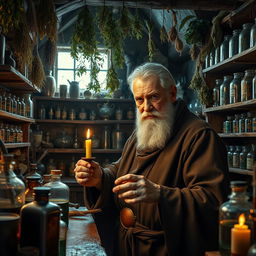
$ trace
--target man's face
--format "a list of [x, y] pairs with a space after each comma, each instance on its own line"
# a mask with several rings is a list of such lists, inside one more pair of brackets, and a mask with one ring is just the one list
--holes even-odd
[[166, 89], [161, 86], [159, 80], [157, 76], [151, 76], [143, 80], [139, 78], [136, 79], [133, 84], [133, 92], [136, 105], [139, 111], [142, 115], [142, 119], [152, 119], [161, 117], [154, 113], [160, 112], [160, 113], [164, 111], [167, 102], [174, 102], [176, 99], [176, 87], [172, 86], [170, 88]]

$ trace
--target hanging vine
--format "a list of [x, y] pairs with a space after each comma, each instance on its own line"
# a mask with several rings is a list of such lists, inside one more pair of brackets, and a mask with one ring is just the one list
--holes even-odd
[[152, 62], [153, 60], [154, 55], [155, 53], [156, 47], [154, 42], [152, 38], [153, 36], [153, 24], [151, 20], [149, 21], [145, 21], [146, 26], [148, 34], [148, 53], [149, 61]]

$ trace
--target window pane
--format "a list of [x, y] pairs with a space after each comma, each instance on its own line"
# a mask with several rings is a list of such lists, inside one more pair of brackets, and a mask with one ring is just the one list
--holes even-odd
[[106, 85], [106, 78], [107, 72], [105, 71], [100, 71], [98, 75], [98, 79], [102, 89], [105, 89]]
[[88, 72], [90, 71], [86, 72], [86, 74], [84, 74], [80, 77], [79, 78], [77, 75], [76, 80], [79, 81], [80, 89], [84, 90], [86, 89], [88, 84], [90, 81], [90, 72]]
[[74, 79], [74, 71], [68, 71], [58, 70], [58, 88], [60, 84], [67, 84], [69, 87], [69, 84], [67, 80], [73, 81]]
[[100, 55], [103, 60], [103, 64], [101, 68], [103, 70], [107, 70], [108, 68], [108, 54], [104, 52], [103, 51]]
[[77, 55], [79, 56], [78, 61], [76, 61], [76, 66], [75, 64], [76, 69], [78, 66], [84, 66], [86, 69], [90, 69], [90, 65], [89, 61], [85, 58], [83, 58], [81, 54]]
[[70, 54], [70, 52], [58, 52], [58, 68], [60, 69], [64, 68], [73, 69], [74, 67], [74, 61]]

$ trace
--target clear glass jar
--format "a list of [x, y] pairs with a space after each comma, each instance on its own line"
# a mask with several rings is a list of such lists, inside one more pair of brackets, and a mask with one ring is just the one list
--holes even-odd
[[252, 87], [253, 78], [255, 74], [255, 71], [253, 70], [245, 70], [245, 74], [242, 80], [241, 81], [241, 101], [246, 101], [252, 99]]
[[223, 82], [220, 87], [220, 105], [224, 105], [229, 104], [229, 89], [230, 83], [233, 78], [233, 76], [227, 75], [228, 76], [224, 76], [224, 78]]
[[213, 106], [219, 106], [220, 104], [220, 86], [223, 82], [223, 80], [221, 79], [216, 79], [215, 82], [215, 87], [213, 89]]
[[227, 116], [227, 120], [225, 121], [224, 122], [224, 133], [231, 133], [232, 131], [232, 117], [231, 116]]
[[240, 97], [241, 89], [241, 80], [244, 75], [242, 72], [238, 72], [233, 74], [234, 78], [233, 79], [230, 83], [229, 92], [229, 102], [230, 104], [240, 102], [241, 96]]
[[250, 210], [252, 208], [252, 204], [248, 200], [249, 198], [246, 191], [247, 187], [247, 183], [244, 181], [231, 181], [231, 194], [229, 197], [229, 201], [225, 202], [220, 206], [219, 211], [219, 248], [222, 255], [227, 256], [231, 256], [231, 230], [234, 226], [234, 225], [238, 223], [238, 219], [241, 214], [244, 214], [246, 220], [245, 224], [249, 226], [249, 228], [253, 228], [252, 222], [249, 218]]
[[62, 220], [68, 225], [69, 202], [69, 187], [64, 183], [61, 180], [62, 171], [60, 170], [51, 170], [51, 181], [48, 183], [44, 184], [44, 186], [49, 187], [51, 188], [50, 201], [60, 206], [62, 210], [63, 216]]
[[61, 120], [61, 110], [59, 105], [57, 105], [55, 112], [55, 119], [59, 120], [60, 118]]
[[18, 114], [17, 107], [17, 98], [14, 94], [13, 98], [13, 102], [12, 111], [14, 114]]
[[229, 149], [227, 155], [228, 153], [228, 163], [229, 167], [233, 167], [233, 154], [235, 150], [235, 147], [231, 145], [230, 147], [229, 145]]
[[251, 23], [246, 23], [241, 27], [243, 27], [242, 30], [239, 35], [239, 41], [238, 52], [240, 53], [245, 50], [249, 48], [250, 46], [250, 31], [253, 24]]
[[254, 47], [256, 44], [256, 19], [255, 17], [255, 22], [251, 28], [250, 33], [250, 47]]
[[204, 64], [205, 63], [204, 67], [207, 68], [210, 66], [210, 58], [209, 53], [208, 55], [206, 55], [205, 60]]
[[42, 120], [46, 119], [46, 110], [44, 106], [45, 105], [41, 105], [39, 111], [39, 118]]
[[226, 35], [225, 34], [224, 39], [220, 46], [220, 61], [223, 61], [229, 57], [229, 41], [231, 37], [231, 35]]
[[54, 113], [53, 108], [51, 105], [50, 108], [48, 110], [48, 118], [52, 120], [54, 116]]
[[246, 169], [251, 170], [252, 170], [255, 159], [255, 146], [253, 143], [250, 147], [250, 151], [247, 153], [246, 162]]
[[10, 92], [8, 95], [7, 93], [6, 102], [6, 111], [12, 113], [12, 103], [13, 105], [12, 96]]
[[244, 169], [246, 169], [246, 160], [248, 151], [248, 147], [246, 146], [242, 146], [242, 151], [240, 153], [240, 163], [239, 168]]
[[238, 47], [239, 35], [241, 31], [240, 29], [235, 29], [234, 31], [233, 29], [233, 34], [229, 41], [229, 58], [230, 58], [237, 54], [238, 52]]
[[17, 177], [14, 172], [14, 168], [13, 164], [11, 164], [13, 160], [13, 155], [11, 154], [3, 154], [3, 161], [0, 162], [0, 212], [6, 212], [19, 214], [21, 207], [24, 205], [25, 201], [25, 186], [22, 180]]

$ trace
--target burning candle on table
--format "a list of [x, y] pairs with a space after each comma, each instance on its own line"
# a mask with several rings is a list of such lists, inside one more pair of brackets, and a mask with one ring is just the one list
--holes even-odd
[[246, 256], [250, 246], [251, 242], [251, 231], [248, 227], [248, 225], [245, 225], [245, 215], [243, 214], [242, 213], [239, 217], [239, 224], [235, 224], [231, 231], [231, 254], [233, 255], [242, 256]]
[[90, 129], [87, 129], [86, 136], [85, 144], [86, 158], [91, 158], [92, 156], [92, 149], [91, 151], [92, 145], [91, 134]]

